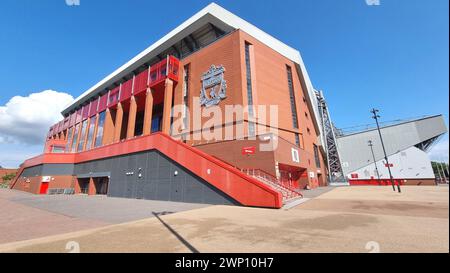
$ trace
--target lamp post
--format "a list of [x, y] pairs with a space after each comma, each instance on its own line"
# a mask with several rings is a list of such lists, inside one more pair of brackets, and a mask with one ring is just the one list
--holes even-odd
[[368, 145], [370, 148], [372, 153], [373, 159], [375, 166], [376, 174], [377, 172], [378, 181], [381, 182], [381, 180], [379, 172], [377, 165], [375, 156], [374, 152], [373, 147], [374, 146], [372, 140], [370, 140], [368, 141]]
[[[373, 115], [373, 117], [371, 118], [375, 119], [377, 127], [378, 132], [380, 137], [380, 139], [384, 154], [387, 168], [388, 168], [390, 179], [394, 192], [395, 190], [395, 185], [392, 174], [389, 161], [388, 158], [382, 136], [379, 124], [378, 118], [380, 118], [380, 116], [378, 114], [379, 110], [375, 109], [370, 110]], [[401, 191], [400, 184], [397, 184], [398, 192], [401, 193]]]

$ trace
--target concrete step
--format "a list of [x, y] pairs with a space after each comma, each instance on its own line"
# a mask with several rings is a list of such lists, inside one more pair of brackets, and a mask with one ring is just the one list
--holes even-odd
[[260, 181], [269, 186], [275, 190], [280, 192], [282, 194], [283, 198], [283, 203], [285, 204], [290, 200], [297, 198], [302, 198], [302, 195], [299, 193], [295, 191], [293, 191], [282, 186], [266, 179], [262, 177], [258, 176], [252, 176], [255, 178]]

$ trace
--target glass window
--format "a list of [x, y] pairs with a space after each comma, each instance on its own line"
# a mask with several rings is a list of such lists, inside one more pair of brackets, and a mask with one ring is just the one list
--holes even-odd
[[65, 151], [68, 152], [70, 152], [71, 146], [72, 137], [73, 133], [73, 127], [72, 127], [68, 129], [68, 133], [67, 142], [65, 147]]
[[52, 153], [64, 153], [65, 149], [65, 147], [59, 146], [53, 146], [52, 149]]
[[298, 129], [298, 119], [296, 106], [294, 90], [293, 85], [292, 71], [291, 67], [287, 66], [288, 85], [290, 97], [291, 110], [293, 119], [293, 127], [296, 129]]
[[152, 125], [151, 132], [153, 133], [160, 132], [162, 129], [162, 116], [156, 116], [152, 118]]
[[184, 125], [183, 129], [186, 129], [189, 121], [188, 122], [188, 117], [189, 97], [189, 86], [190, 70], [190, 66], [189, 64], [184, 66], [184, 76], [183, 91], [184, 111], [183, 115], [184, 115], [183, 121], [183, 125]]
[[91, 149], [94, 133], [95, 130], [96, 116], [93, 116], [90, 121], [90, 123], [88, 131], [88, 138], [87, 142], [86, 149], [87, 150]]
[[[253, 104], [252, 83], [251, 72], [250, 50], [251, 45], [249, 43], [245, 43], [245, 54], [246, 70], [247, 90], [247, 96], [249, 111], [249, 118], [254, 119]], [[254, 122], [249, 121], [248, 132], [249, 136], [253, 136], [256, 134], [255, 130], [255, 126]]]
[[255, 123], [253, 122], [249, 122], [248, 124], [248, 128], [249, 136], [254, 136], [256, 135], [255, 128]]
[[74, 129], [74, 133], [73, 142], [71, 144], [71, 149], [70, 149], [72, 153], [76, 152], [77, 143], [79, 130], [79, 124], [76, 124]]
[[80, 139], [78, 144], [78, 148], [77, 151], [79, 152], [83, 151], [83, 147], [85, 142], [85, 136], [87, 124], [87, 120], [86, 120], [82, 122], [82, 124], [80, 134]]
[[299, 134], [296, 133], [295, 136], [295, 141], [297, 146], [300, 147], [301, 143], [300, 145], [300, 138]]
[[321, 166], [319, 154], [319, 150], [317, 145], [314, 145], [314, 152], [316, 167], [320, 168]]
[[104, 130], [104, 126], [106, 114], [106, 111], [104, 111], [99, 114], [99, 119], [98, 123], [96, 139], [95, 143], [95, 147], [100, 147], [102, 144]]

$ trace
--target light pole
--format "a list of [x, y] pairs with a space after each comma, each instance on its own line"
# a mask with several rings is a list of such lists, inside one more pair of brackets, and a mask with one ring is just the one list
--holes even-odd
[[[370, 110], [373, 115], [373, 117], [371, 118], [375, 119], [377, 127], [378, 132], [380, 137], [380, 139], [384, 154], [387, 168], [388, 168], [390, 179], [394, 192], [395, 190], [395, 185], [390, 167], [390, 166], [386, 152], [382, 136], [378, 120], [380, 117], [378, 114], [379, 110], [375, 109]], [[401, 193], [401, 191], [400, 184], [397, 184], [398, 192]]]
[[381, 180], [379, 172], [377, 165], [375, 156], [374, 152], [373, 147], [374, 146], [372, 140], [370, 140], [369, 139], [368, 144], [371, 149], [372, 154], [374, 163], [375, 164], [375, 168], [377, 175], [379, 183], [381, 182]]

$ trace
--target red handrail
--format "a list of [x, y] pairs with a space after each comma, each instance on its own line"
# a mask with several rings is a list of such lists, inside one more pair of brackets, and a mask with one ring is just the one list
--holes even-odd
[[273, 183], [278, 185], [291, 191], [301, 194], [298, 189], [294, 186], [292, 181], [288, 180], [279, 180], [279, 179], [263, 170], [259, 169], [242, 169], [241, 171], [249, 175], [255, 176], [258, 177], [258, 175], [268, 180]]

